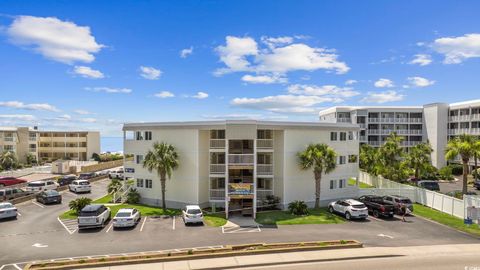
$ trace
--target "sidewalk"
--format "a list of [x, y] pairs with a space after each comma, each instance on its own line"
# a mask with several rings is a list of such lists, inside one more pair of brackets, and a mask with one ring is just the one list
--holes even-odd
[[158, 269], [181, 270], [191, 270], [214, 269], [261, 266], [280, 264], [313, 262], [328, 261], [369, 258], [406, 256], [410, 257], [434, 255], [438, 256], [443, 254], [447, 255], [459, 254], [477, 256], [480, 249], [480, 244], [475, 244], [467, 245], [464, 244], [460, 245], [448, 245], [426, 246], [404, 247], [372, 247], [355, 249], [310, 251], [258, 255], [238, 256], [219, 258], [179, 261], [171, 262], [144, 264], [117, 266], [111, 267], [87, 268], [93, 270], [132, 270], [136, 269], [149, 270]]

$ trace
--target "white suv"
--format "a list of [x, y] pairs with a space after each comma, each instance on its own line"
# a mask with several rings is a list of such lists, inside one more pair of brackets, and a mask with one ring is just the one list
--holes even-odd
[[103, 205], [97, 204], [92, 204], [84, 207], [80, 212], [77, 219], [78, 223], [78, 230], [83, 229], [100, 227], [104, 227], [106, 223], [110, 220], [111, 214], [111, 209]]
[[59, 185], [53, 180], [45, 180], [41, 181], [36, 181], [28, 182], [26, 187], [25, 190], [29, 192], [37, 192], [45, 190], [55, 190], [57, 189]]
[[330, 203], [328, 208], [331, 213], [332, 213], [336, 212], [345, 215], [346, 220], [355, 219], [366, 219], [368, 216], [368, 209], [364, 203], [351, 199], [347, 199], [345, 200], [341, 200], [335, 201]]
[[111, 171], [109, 173], [109, 178], [112, 179], [119, 179], [123, 180], [124, 176], [124, 172], [123, 167], [122, 169]]
[[182, 217], [184, 221], [185, 224], [194, 223], [203, 223], [203, 213], [201, 209], [198, 205], [187, 205], [182, 211]]
[[91, 186], [89, 181], [87, 180], [74, 180], [69, 186], [69, 190], [75, 193], [84, 192], [91, 192]]

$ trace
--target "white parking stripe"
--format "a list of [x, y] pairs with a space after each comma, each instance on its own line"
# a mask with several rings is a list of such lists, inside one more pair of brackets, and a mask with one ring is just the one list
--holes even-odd
[[172, 227], [174, 231], [175, 229], [175, 216], [173, 216], [173, 224]]
[[144, 217], [144, 219], [141, 226], [140, 231], [143, 231], [144, 226], [147, 219], [147, 217]]
[[112, 225], [111, 223], [106, 232], [107, 234], [111, 229], [113, 227], [113, 223]]
[[22, 214], [21, 213], [17, 211], [18, 216], [22, 216]]
[[32, 199], [32, 203], [37, 206], [43, 208], [44, 208], [46, 207], [38, 203], [33, 200]]
[[[69, 231], [71, 230], [67, 227], [67, 225], [62, 222], [60, 218], [57, 217], [57, 219], [60, 223], [67, 231], [69, 234], [73, 234], [76, 230], [75, 228], [73, 231]], [[69, 223], [72, 224], [74, 223]]]
[[16, 269], [21, 270], [23, 269], [21, 268], [15, 264], [11, 265], [14, 266]]

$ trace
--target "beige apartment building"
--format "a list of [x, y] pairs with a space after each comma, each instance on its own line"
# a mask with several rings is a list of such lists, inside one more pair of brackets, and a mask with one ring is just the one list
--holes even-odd
[[100, 136], [99, 132], [85, 131], [40, 131], [36, 128], [22, 127], [0, 127], [0, 151], [12, 151], [16, 154], [20, 162], [25, 162], [28, 154], [34, 155], [38, 161], [48, 162], [60, 159], [67, 159], [83, 161], [90, 159], [93, 153], [100, 153]]
[[134, 160], [125, 162], [125, 176], [136, 179], [136, 189], [140, 192], [143, 203], [157, 205], [161, 204], [161, 188], [157, 172], [150, 172], [142, 167], [143, 159], [155, 142], [165, 142], [173, 145], [178, 153], [180, 166], [174, 171], [171, 179], [167, 181], [166, 199], [168, 207], [179, 208], [189, 204], [197, 204], [203, 207], [214, 206], [223, 208], [230, 214], [241, 213], [254, 215], [269, 194], [280, 197], [280, 205], [285, 206], [293, 200], [303, 200], [312, 206], [315, 200], [313, 170], [300, 170], [297, 154], [312, 143], [326, 143], [337, 152], [337, 167], [332, 173], [322, 176], [321, 203], [325, 205], [335, 199], [356, 196], [357, 186], [347, 184], [350, 178], [358, 176], [358, 126], [349, 123], [287, 122], [243, 120], [228, 120], [223, 121], [141, 123], [129, 123], [124, 125], [124, 153], [134, 155]]

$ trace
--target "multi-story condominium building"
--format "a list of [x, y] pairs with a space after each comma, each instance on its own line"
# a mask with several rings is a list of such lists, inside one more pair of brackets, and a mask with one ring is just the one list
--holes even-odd
[[474, 100], [470, 101], [449, 104], [443, 103], [434, 103], [421, 106], [342, 106], [329, 108], [319, 112], [320, 122], [347, 123], [357, 124], [361, 128], [359, 138], [361, 144], [366, 143], [372, 146], [381, 146], [384, 142], [386, 138], [391, 132], [395, 132], [399, 135], [404, 137], [403, 146], [410, 147], [422, 142], [429, 142], [434, 150], [432, 154], [432, 164], [438, 168], [445, 166], [447, 162], [444, 157], [445, 147], [449, 139], [462, 134], [480, 135], [480, 100]]
[[282, 207], [294, 200], [303, 200], [312, 205], [315, 199], [313, 170], [301, 170], [298, 164], [298, 153], [312, 143], [325, 143], [332, 147], [338, 155], [337, 168], [331, 173], [323, 176], [321, 188], [321, 200], [323, 204], [334, 199], [350, 197], [356, 194], [356, 186], [350, 186], [347, 180], [358, 175], [358, 141], [357, 136], [359, 129], [356, 125], [345, 123], [338, 124], [313, 122], [284, 122], [239, 120], [223, 121], [145, 123], [130, 123], [124, 125], [124, 153], [134, 155], [134, 160], [125, 162], [125, 176], [136, 179], [136, 188], [140, 192], [143, 203], [157, 205], [161, 204], [161, 188], [157, 172], [149, 172], [142, 165], [145, 155], [152, 147], [154, 142], [165, 142], [173, 145], [179, 155], [179, 167], [174, 171], [171, 179], [167, 181], [166, 199], [168, 207], [179, 208], [187, 204], [197, 204], [203, 207], [214, 206], [224, 208], [228, 214], [240, 212], [254, 215], [268, 194], [278, 196]]
[[40, 161], [52, 161], [60, 159], [67, 159], [84, 161], [90, 159], [93, 153], [100, 153], [100, 137], [99, 132], [85, 131], [40, 131], [36, 128], [22, 127], [0, 127], [0, 151], [12, 151], [16, 154], [20, 162], [25, 162], [27, 154], [32, 154]]

